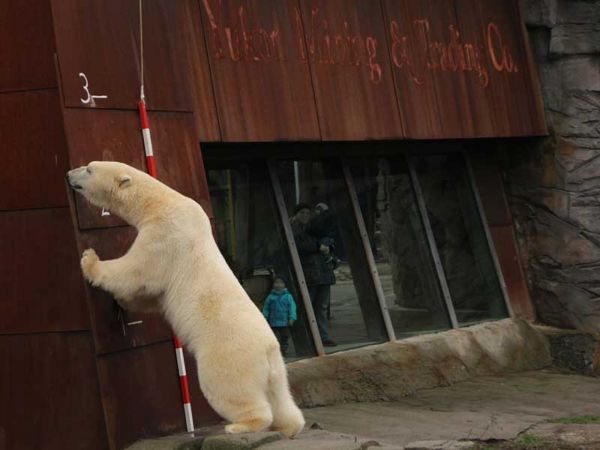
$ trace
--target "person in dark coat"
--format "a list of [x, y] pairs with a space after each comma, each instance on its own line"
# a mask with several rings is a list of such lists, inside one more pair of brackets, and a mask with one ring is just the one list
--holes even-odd
[[311, 208], [308, 204], [300, 203], [294, 208], [294, 215], [291, 219], [291, 225], [309, 293], [316, 318], [319, 331], [324, 346], [336, 346], [335, 342], [330, 337], [328, 331], [329, 326], [327, 314], [330, 302], [331, 286], [336, 283], [334, 271], [337, 259], [333, 254], [333, 240], [328, 236], [332, 218], [332, 214], [326, 211], [322, 212], [315, 218], [311, 218]]

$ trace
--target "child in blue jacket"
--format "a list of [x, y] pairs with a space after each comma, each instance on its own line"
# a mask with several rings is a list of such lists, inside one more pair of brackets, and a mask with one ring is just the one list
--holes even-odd
[[297, 319], [296, 305], [292, 296], [286, 288], [284, 280], [278, 277], [273, 280], [273, 289], [266, 299], [263, 308], [263, 314], [271, 327], [280, 344], [281, 351], [284, 357], [288, 347], [288, 342], [290, 335], [290, 328]]

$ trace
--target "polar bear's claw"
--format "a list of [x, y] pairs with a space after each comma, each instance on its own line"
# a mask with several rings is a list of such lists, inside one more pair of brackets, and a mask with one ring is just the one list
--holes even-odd
[[93, 249], [90, 248], [85, 250], [82, 254], [81, 261], [81, 267], [84, 275], [87, 279], [91, 281], [92, 277], [92, 273], [93, 267], [99, 260], [99, 259], [96, 253]]

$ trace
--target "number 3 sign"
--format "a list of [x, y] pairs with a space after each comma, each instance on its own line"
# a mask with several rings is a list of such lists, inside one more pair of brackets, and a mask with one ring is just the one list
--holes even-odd
[[95, 99], [108, 99], [107, 95], [92, 95], [89, 90], [89, 83], [86, 75], [81, 71], [78, 76], [84, 81], [83, 89], [87, 97], [80, 99], [84, 105], [88, 105], [94, 107], [96, 106]]

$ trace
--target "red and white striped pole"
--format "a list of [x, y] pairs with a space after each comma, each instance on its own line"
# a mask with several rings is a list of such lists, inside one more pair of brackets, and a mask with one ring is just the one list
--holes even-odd
[[[194, 427], [190, 395], [182, 344], [177, 336], [173, 333], [173, 339], [179, 376], [187, 432], [194, 432]], [[142, 96], [138, 103], [146, 161], [149, 175], [157, 179], [156, 167], [154, 159], [153, 149], [146, 106], [142, 90]]]
[[153, 149], [150, 130], [148, 117], [144, 98], [141, 98], [138, 103], [138, 109], [139, 109], [142, 132], [143, 140], [148, 172], [152, 177], [157, 178], [156, 169], [154, 158]]

